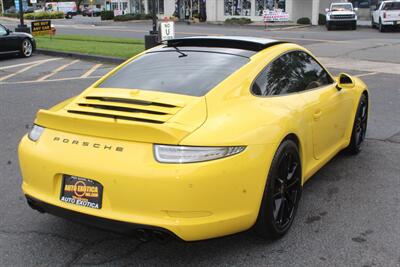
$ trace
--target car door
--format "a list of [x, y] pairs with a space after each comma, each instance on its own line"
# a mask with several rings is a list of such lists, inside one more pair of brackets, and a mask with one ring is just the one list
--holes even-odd
[[382, 4], [383, 3], [377, 5], [375, 10], [373, 12], [373, 19], [374, 23], [378, 24], [379, 22], [380, 11], [380, 7]]
[[341, 90], [337, 89], [336, 82], [324, 68], [310, 55], [302, 51], [292, 52], [293, 61], [297, 63], [297, 69], [298, 75], [303, 81], [298, 85], [304, 90], [301, 96], [306, 103], [305, 113], [312, 136], [314, 159], [322, 159], [328, 157], [338, 149], [344, 143], [345, 134], [351, 119], [352, 107], [352, 93], [347, 90]]
[[306, 138], [310, 143], [305, 144], [309, 153], [313, 155], [315, 159], [320, 159], [331, 153], [340, 146], [344, 139], [345, 132], [349, 124], [350, 116], [352, 109], [352, 96], [347, 90], [337, 90], [335, 81], [325, 69], [311, 56], [303, 51], [291, 51], [282, 55], [269, 64], [265, 70], [260, 74], [253, 84], [252, 90], [254, 94], [268, 96], [285, 95], [285, 99], [296, 97], [297, 101], [285, 101], [295, 106], [290, 107], [299, 112], [303, 113], [298, 115], [307, 130]]
[[0, 52], [3, 53], [15, 52], [19, 50], [20, 45], [19, 42], [18, 37], [10, 33], [4, 26], [0, 25]]
[[8, 37], [7, 39], [8, 34], [7, 30], [1, 25], [0, 26], [0, 53], [4, 53], [9, 50], [9, 45], [7, 41]]

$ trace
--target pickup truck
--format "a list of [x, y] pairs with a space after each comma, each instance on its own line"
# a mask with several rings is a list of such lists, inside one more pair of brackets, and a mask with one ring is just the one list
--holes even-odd
[[352, 29], [352, 30], [356, 30], [357, 26], [357, 14], [354, 12], [358, 9], [353, 7], [352, 3], [342, 2], [339, 3], [332, 3], [329, 8], [326, 9], [326, 26], [327, 30], [331, 30], [333, 26], [345, 26]]
[[373, 28], [378, 28], [380, 32], [384, 32], [388, 27], [400, 27], [400, 1], [384, 1], [377, 5], [375, 9], [375, 10], [372, 11], [371, 20], [371, 24]]

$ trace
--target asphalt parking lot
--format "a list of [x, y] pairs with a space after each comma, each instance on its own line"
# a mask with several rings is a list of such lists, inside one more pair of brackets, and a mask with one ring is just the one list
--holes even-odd
[[39, 108], [47, 108], [80, 92], [113, 67], [109, 65], [66, 58], [56, 58], [36, 55], [29, 59], [0, 58], [0, 236], [0, 266], [84, 266], [88, 265], [113, 266], [141, 266], [145, 265], [168, 266], [211, 266], [369, 266], [400, 266], [400, 162], [400, 87], [398, 74], [371, 67], [362, 71], [332, 63], [331, 71], [335, 74], [344, 71], [361, 77], [370, 87], [371, 108], [367, 138], [364, 149], [359, 156], [352, 157], [340, 153], [305, 185], [303, 195], [295, 222], [289, 234], [280, 240], [273, 242], [258, 239], [249, 232], [212, 240], [187, 243], [175, 240], [161, 242], [156, 240], [144, 241], [91, 228], [31, 210], [27, 205], [20, 189], [21, 180], [18, 163], [17, 148], [19, 140], [28, 130]]

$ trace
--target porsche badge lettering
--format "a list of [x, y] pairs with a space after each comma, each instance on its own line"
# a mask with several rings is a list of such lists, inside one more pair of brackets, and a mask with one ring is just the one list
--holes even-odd
[[54, 142], [57, 142], [67, 144], [76, 145], [85, 147], [89, 147], [97, 149], [101, 149], [110, 151], [123, 152], [124, 150], [124, 148], [120, 146], [115, 146], [97, 143], [92, 143], [90, 142], [72, 139], [64, 138], [56, 136], [53, 139]]

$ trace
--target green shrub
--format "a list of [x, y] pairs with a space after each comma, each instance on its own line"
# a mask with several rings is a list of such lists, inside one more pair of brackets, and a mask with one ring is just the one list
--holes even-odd
[[225, 20], [225, 24], [237, 24], [241, 25], [248, 24], [252, 23], [251, 19], [247, 18], [229, 18]]
[[14, 18], [19, 18], [19, 13], [5, 13], [1, 15], [4, 15], [2, 16]]
[[113, 20], [114, 18], [114, 12], [112, 11], [102, 11], [101, 14], [101, 20]]
[[131, 14], [127, 14], [114, 17], [114, 21], [123, 21], [140, 20], [147, 20], [152, 19], [152, 15], [147, 14], [133, 13]]
[[326, 15], [324, 14], [319, 13], [321, 14], [319, 14], [318, 25], [325, 25], [326, 23]]
[[311, 23], [310, 19], [306, 17], [301, 17], [303, 18], [299, 18], [297, 21], [297, 24], [301, 24], [306, 25], [312, 24]]
[[24, 14], [24, 18], [27, 19], [33, 20], [48, 19], [60, 19], [64, 18], [64, 13], [62, 12], [36, 12], [34, 13], [30, 13]]

